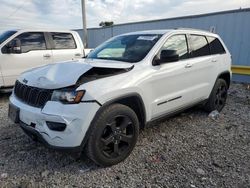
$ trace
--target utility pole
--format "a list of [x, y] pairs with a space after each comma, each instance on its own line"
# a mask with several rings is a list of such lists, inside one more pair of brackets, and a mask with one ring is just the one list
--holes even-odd
[[83, 43], [85, 48], [87, 48], [87, 32], [86, 17], [86, 11], [85, 4], [85, 0], [83, 0], [81, 1], [82, 7], [82, 16], [83, 30]]

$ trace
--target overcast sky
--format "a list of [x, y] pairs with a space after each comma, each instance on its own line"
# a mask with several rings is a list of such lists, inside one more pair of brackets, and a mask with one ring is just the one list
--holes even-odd
[[[160, 19], [165, 18], [213, 12], [224, 10], [236, 9], [250, 7], [250, 0], [224, 0], [226, 1], [218, 0], [86, 0], [87, 22], [87, 27], [97, 27], [101, 21], [114, 21], [115, 24], [122, 23], [146, 20]], [[70, 29], [75, 29], [82, 28], [81, 13], [81, 0], [4, 0], [0, 0], [0, 30], [22, 28], [47, 28]]]

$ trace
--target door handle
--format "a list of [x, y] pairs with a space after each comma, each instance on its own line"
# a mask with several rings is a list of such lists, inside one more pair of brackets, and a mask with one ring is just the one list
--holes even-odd
[[50, 58], [52, 56], [49, 54], [44, 54], [43, 57], [46, 58]]
[[75, 55], [76, 57], [80, 57], [82, 55], [80, 53], [76, 53]]
[[191, 68], [193, 65], [189, 63], [188, 62], [185, 66], [185, 68]]
[[215, 59], [213, 59], [212, 62], [217, 62], [217, 60]]

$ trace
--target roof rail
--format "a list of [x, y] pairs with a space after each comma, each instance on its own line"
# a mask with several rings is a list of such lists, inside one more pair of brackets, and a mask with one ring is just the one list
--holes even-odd
[[194, 28], [188, 28], [181, 27], [177, 28], [173, 28], [176, 30], [188, 30], [201, 31], [209, 32], [209, 30], [198, 29]]

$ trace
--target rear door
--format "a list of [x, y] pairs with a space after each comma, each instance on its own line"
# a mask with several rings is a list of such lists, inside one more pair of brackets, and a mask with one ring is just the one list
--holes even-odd
[[77, 46], [78, 43], [77, 42], [72, 34], [72, 33], [50, 32], [50, 38], [52, 46], [53, 62], [55, 63], [69, 60], [73, 60], [82, 58], [83, 54], [82, 49], [80, 46]]
[[192, 61], [190, 69], [194, 70], [192, 75], [190, 75], [190, 79], [193, 80], [193, 84], [196, 88], [193, 88], [193, 97], [197, 99], [202, 98], [200, 99], [205, 99], [209, 97], [212, 88], [214, 83], [214, 81], [217, 77], [217, 61], [218, 61], [216, 57], [211, 55], [211, 51], [207, 38], [203, 35], [198, 35], [192, 34], [188, 36], [191, 49], [191, 53]]
[[6, 50], [3, 50], [7, 47], [5, 45], [1, 50], [1, 66], [2, 74], [5, 86], [13, 86], [18, 76], [23, 72], [32, 68], [45, 65], [51, 63], [52, 61], [51, 56], [52, 58], [52, 53], [50, 49], [47, 48], [47, 45], [44, 34], [43, 32], [26, 32], [19, 35], [12, 40], [19, 39], [21, 43], [21, 53], [10, 53]]
[[[225, 70], [225, 67], [229, 66], [227, 65], [232, 66], [228, 63], [232, 61], [231, 60], [230, 54], [228, 55], [226, 55], [226, 51], [225, 49], [218, 38], [210, 36], [207, 36], [207, 39], [209, 43], [210, 47], [210, 48], [212, 59], [215, 65], [213, 65], [221, 69], [222, 70], [218, 72], [220, 72]], [[229, 69], [231, 68], [230, 66]]]

